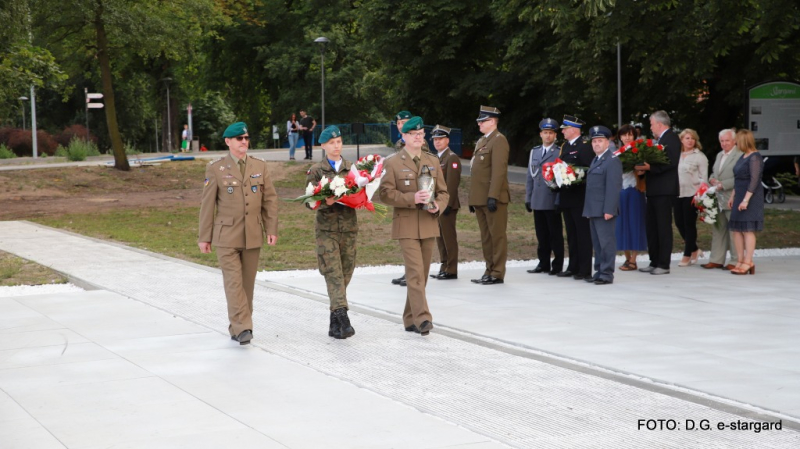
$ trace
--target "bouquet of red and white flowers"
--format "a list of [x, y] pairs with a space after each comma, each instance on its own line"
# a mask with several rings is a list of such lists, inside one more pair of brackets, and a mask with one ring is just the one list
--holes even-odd
[[635, 140], [615, 151], [614, 154], [619, 158], [623, 165], [623, 172], [629, 172], [635, 170], [635, 166], [642, 163], [655, 164], [669, 164], [669, 160], [662, 145], [654, 143], [652, 139], [640, 139]]
[[586, 168], [567, 163], [558, 158], [553, 162], [549, 162], [542, 165], [542, 172], [543, 178], [548, 187], [553, 190], [557, 190], [580, 184], [585, 182]]
[[716, 193], [717, 186], [709, 187], [706, 183], [702, 183], [693, 198], [692, 203], [698, 210], [699, 220], [705, 223], [718, 225], [717, 217], [721, 211]]
[[378, 188], [383, 171], [383, 158], [378, 155], [368, 155], [353, 164], [345, 176], [336, 176], [330, 179], [323, 176], [317, 184], [309, 183], [306, 188], [305, 194], [286, 201], [306, 203], [312, 209], [317, 209], [321, 204], [323, 200], [332, 197], [340, 204], [356, 209], [366, 209], [384, 216], [387, 210], [385, 205], [374, 204], [371, 200], [373, 194]]

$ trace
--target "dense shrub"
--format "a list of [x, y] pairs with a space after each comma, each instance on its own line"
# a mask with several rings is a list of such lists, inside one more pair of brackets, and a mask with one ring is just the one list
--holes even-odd
[[4, 144], [0, 144], [0, 159], [11, 159], [16, 157], [16, 154], [12, 151]]
[[[30, 130], [12, 129], [9, 132], [4, 130], [5, 144], [18, 156], [32, 156], [32, 136]], [[52, 136], [44, 130], [37, 130], [37, 138], [38, 154], [44, 154], [53, 155], [58, 145]]]
[[95, 136], [89, 139], [89, 134], [85, 126], [79, 124], [75, 124], [65, 128], [62, 132], [54, 136], [57, 143], [67, 148], [73, 139], [77, 139], [94, 142], [96, 144], [97, 140]]
[[66, 156], [69, 161], [84, 161], [89, 156], [96, 156], [101, 154], [94, 142], [90, 142], [77, 138], [73, 138], [69, 143], [69, 145], [66, 149]]

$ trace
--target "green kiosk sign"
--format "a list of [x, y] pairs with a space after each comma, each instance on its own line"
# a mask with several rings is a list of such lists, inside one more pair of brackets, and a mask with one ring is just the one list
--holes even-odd
[[747, 122], [756, 139], [756, 143], [759, 150], [766, 151], [765, 156], [800, 155], [800, 84], [787, 81], [775, 81], [752, 86], [748, 91]]

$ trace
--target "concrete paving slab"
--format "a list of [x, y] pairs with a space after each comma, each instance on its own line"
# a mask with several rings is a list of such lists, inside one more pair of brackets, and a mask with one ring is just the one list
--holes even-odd
[[[0, 338], [5, 349], [0, 351], [0, 423], [14, 427], [0, 433], [3, 449], [10, 447], [227, 447], [235, 443], [262, 448], [311, 448], [344, 446], [370, 448], [419, 446], [431, 448], [478, 443], [495, 448], [504, 447], [488, 438], [353, 385], [251, 347], [242, 347], [221, 334], [139, 302], [105, 291], [0, 298], [0, 310], [15, 310], [17, 316], [37, 314], [63, 327], [38, 333], [5, 334], [13, 339]], [[25, 335], [33, 339], [26, 346], [18, 343]]]
[[[257, 284], [254, 346], [243, 350], [237, 346], [203, 350], [191, 339], [206, 340], [210, 329], [227, 341], [221, 275], [217, 270], [29, 224], [0, 222], [0, 248], [74, 275], [81, 272], [83, 281], [105, 288], [198, 326], [198, 333], [174, 335], [144, 335], [142, 346], [115, 334], [95, 343], [107, 349], [115, 343], [129, 367], [163, 380], [248, 427], [259, 431], [274, 418], [274, 410], [263, 405], [274, 397], [283, 408], [293, 404], [287, 398], [294, 394], [305, 403], [313, 398], [314, 418], [326, 419], [324, 404], [335, 402], [338, 394], [365, 395], [355, 402], [363, 405], [355, 417], [390, 423], [401, 446], [405, 447], [405, 427], [379, 413], [389, 402], [416, 417], [431, 417], [461, 432], [456, 438], [428, 439], [438, 447], [498, 441], [516, 447], [796, 447], [800, 442], [796, 421], [785, 415], [768, 413], [743, 404], [661, 386], [604, 370], [596, 366], [654, 366], [664, 374], [681, 373], [681, 352], [697, 352], [694, 376], [711, 367], [702, 363], [705, 348], [664, 342], [652, 343], [627, 334], [618, 315], [666, 317], [650, 324], [662, 335], [675, 323], [690, 327], [714, 320], [711, 312], [699, 307], [704, 316], [693, 317], [691, 304], [706, 304], [691, 291], [682, 290], [677, 281], [640, 275], [648, 283], [615, 284], [606, 288], [570, 281], [571, 289], [554, 280], [537, 280], [515, 267], [517, 280], [499, 288], [470, 286], [465, 275], [461, 307], [433, 312], [439, 327], [426, 339], [403, 331], [396, 316], [405, 297], [402, 288], [387, 285], [389, 277], [358, 276], [350, 290], [351, 302], [364, 304], [350, 313], [357, 329], [357, 337], [337, 342], [326, 336], [328, 312], [317, 296], [273, 284]], [[596, 338], [605, 337], [603, 363], [581, 364], [535, 351], [543, 334], [527, 333], [522, 325], [508, 345], [492, 335], [508, 316], [524, 313], [538, 324], [552, 326], [551, 346], [568, 343], [584, 350]], [[785, 430], [768, 432], [658, 432], [637, 430], [639, 419], [707, 420], [714, 422], [751, 421], [755, 417], [760, 420], [784, 419]], [[240, 400], [261, 399], [251, 403], [255, 414], [263, 417], [251, 425], [241, 410], [231, 410], [230, 396], [238, 384], [230, 381], [231, 367], [253, 362], [255, 369], [240, 371], [245, 383], [259, 385]], [[64, 376], [69, 365], [81, 365], [98, 371], [101, 378], [136, 379], [120, 367], [103, 366], [113, 360], [53, 365]], [[0, 387], [11, 394], [29, 394], [34, 389], [21, 378], [0, 370]], [[275, 384], [306, 376], [327, 379], [303, 383], [320, 389], [318, 394], [308, 395], [307, 389], [282, 389]], [[649, 310], [648, 306], [670, 299], [688, 304], [689, 311], [679, 314], [676, 308]], [[10, 369], [44, 378], [44, 384], [53, 381], [38, 366]], [[299, 414], [274, 431], [305, 441], [286, 428], [306, 415]], [[72, 314], [54, 308], [53, 313], [92, 330]], [[385, 313], [370, 305], [370, 299], [377, 297], [392, 307]], [[293, 365], [309, 370], [302, 377], [285, 375]], [[792, 386], [783, 379], [769, 379], [769, 388]], [[432, 285], [432, 299], [452, 288]], [[729, 324], [761, 327], [764, 319]], [[176, 353], [165, 351], [168, 341], [180, 342]], [[359, 423], [363, 428], [380, 429], [382, 425]], [[373, 436], [363, 436], [364, 447], [370, 447]], [[733, 379], [739, 370], [717, 374]], [[754, 385], [744, 385], [751, 392], [765, 391]], [[548, 311], [550, 303], [569, 305]], [[76, 371], [79, 384], [89, 382]], [[585, 357], [597, 357], [598, 346]], [[580, 305], [592, 310], [587, 318]], [[787, 322], [772, 330], [781, 333]]]

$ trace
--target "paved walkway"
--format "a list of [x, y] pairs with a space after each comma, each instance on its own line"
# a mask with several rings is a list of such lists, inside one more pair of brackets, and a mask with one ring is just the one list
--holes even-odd
[[[358, 335], [342, 342], [326, 337], [328, 309], [315, 295], [272, 283], [259, 282], [256, 288], [255, 345], [241, 348], [227, 338], [221, 275], [217, 270], [21, 222], [0, 222], [0, 248], [63, 272], [80, 281], [107, 290], [94, 293], [0, 300], [0, 424], [0, 441], [25, 441], [20, 447], [195, 447], [221, 447], [240, 437], [247, 447], [498, 447], [499, 443], [515, 447], [687, 448], [692, 447], [791, 448], [800, 445], [798, 421], [740, 404], [663, 388], [655, 384], [547, 355], [476, 334], [487, 333], [478, 323], [513, 321], [537, 284], [517, 277], [499, 290], [466, 290], [460, 295], [461, 307], [472, 310], [470, 324], [445, 316], [445, 298], [441, 289], [430, 296], [438, 326], [428, 338], [404, 332], [396, 314], [383, 313], [365, 306], [351, 314]], [[381, 282], [368, 292], [355, 287], [350, 294], [352, 301], [364, 304], [397, 295], [398, 290]], [[782, 431], [716, 430], [718, 424], [782, 420]], [[591, 315], [611, 320], [615, 315], [577, 304], [559, 312], [565, 322]], [[649, 431], [639, 426], [642, 419], [675, 419], [677, 430]], [[594, 301], [611, 300], [627, 291], [621, 282], [607, 290], [593, 289]], [[475, 305], [482, 300], [518, 304], [508, 313], [493, 312]], [[577, 327], [549, 328], [551, 339], [573, 339]], [[687, 431], [688, 420], [708, 420], [715, 430]], [[530, 316], [529, 329], [543, 326], [534, 316]], [[734, 328], [747, 324], [723, 317]], [[730, 328], [721, 338], [738, 338]], [[681, 354], [676, 350], [671, 359], [680, 364]], [[608, 324], [620, 327], [623, 316]], [[559, 302], [539, 300], [539, 307]], [[386, 309], [401, 310], [400, 301]], [[782, 387], [788, 396], [796, 387]], [[651, 323], [639, 323], [640, 331]], [[724, 371], [717, 368], [710, 378]]]

